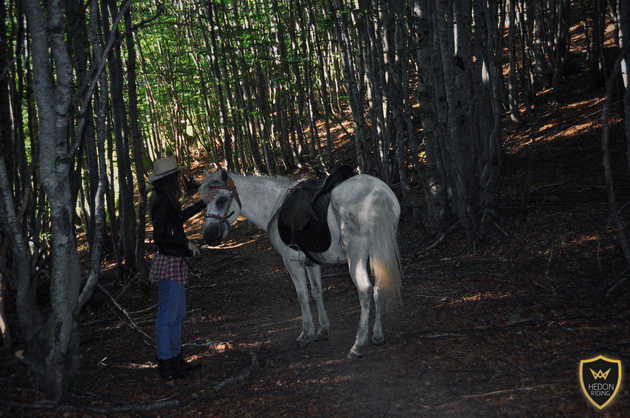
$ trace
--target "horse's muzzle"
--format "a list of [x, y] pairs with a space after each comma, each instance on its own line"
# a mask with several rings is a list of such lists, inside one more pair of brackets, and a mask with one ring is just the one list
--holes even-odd
[[217, 224], [213, 225], [208, 225], [204, 227], [203, 232], [203, 238], [207, 245], [212, 246], [218, 246], [223, 240], [225, 236], [224, 229], [222, 224]]

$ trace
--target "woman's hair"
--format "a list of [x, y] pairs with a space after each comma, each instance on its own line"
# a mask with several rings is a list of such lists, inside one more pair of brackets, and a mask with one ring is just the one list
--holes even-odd
[[181, 195], [179, 184], [179, 173], [178, 171], [152, 182], [153, 187], [153, 191], [149, 200], [150, 211], [151, 210], [156, 197], [156, 192], [158, 192], [164, 196], [175, 208], [180, 209], [180, 204], [179, 200]]

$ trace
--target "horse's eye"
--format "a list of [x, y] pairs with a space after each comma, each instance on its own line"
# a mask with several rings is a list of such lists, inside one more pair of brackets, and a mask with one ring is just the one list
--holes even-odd
[[218, 204], [225, 204], [227, 202], [227, 198], [223, 196], [222, 196], [218, 198], [217, 201]]

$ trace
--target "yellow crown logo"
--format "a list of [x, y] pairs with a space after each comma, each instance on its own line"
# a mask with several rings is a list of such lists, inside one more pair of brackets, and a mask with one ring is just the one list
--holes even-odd
[[597, 372], [596, 372], [592, 369], [590, 369], [594, 379], [596, 380], [601, 378], [606, 380], [611, 369], [609, 369], [605, 372], [604, 373], [601, 369]]

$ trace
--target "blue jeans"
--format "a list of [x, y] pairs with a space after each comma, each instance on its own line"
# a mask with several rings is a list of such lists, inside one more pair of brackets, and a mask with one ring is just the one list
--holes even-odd
[[183, 320], [186, 316], [186, 308], [185, 285], [172, 280], [161, 280], [159, 283], [159, 294], [158, 311], [155, 329], [155, 335], [158, 359], [164, 360], [177, 356], [181, 351], [181, 347]]

